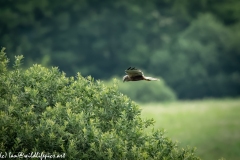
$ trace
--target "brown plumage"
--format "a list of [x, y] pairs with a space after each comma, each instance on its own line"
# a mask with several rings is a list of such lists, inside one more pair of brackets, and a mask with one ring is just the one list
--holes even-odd
[[123, 77], [123, 82], [128, 81], [138, 81], [142, 80], [151, 81], [159, 81], [159, 79], [150, 77], [146, 77], [144, 76], [142, 71], [135, 68], [129, 67], [126, 71], [125, 69], [125, 73], [128, 74]]

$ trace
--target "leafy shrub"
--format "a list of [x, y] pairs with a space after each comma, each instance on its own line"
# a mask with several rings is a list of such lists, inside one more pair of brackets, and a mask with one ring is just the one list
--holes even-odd
[[1, 153], [10, 152], [14, 153], [21, 152], [27, 153], [32, 152], [41, 152], [59, 154], [65, 153], [67, 159], [200, 159], [194, 155], [193, 149], [179, 149], [176, 144], [164, 136], [163, 132], [157, 131], [147, 134], [143, 130], [153, 124], [153, 120], [143, 120], [139, 117], [141, 112], [138, 106], [125, 96], [118, 91], [115, 83], [110, 87], [106, 86], [99, 81], [94, 81], [91, 77], [83, 78], [78, 72], [77, 78], [69, 77], [65, 77], [65, 73], [60, 73], [57, 68], [48, 69], [38, 65], [34, 65], [25, 71], [19, 68], [20, 62], [23, 56], [17, 56], [15, 62], [14, 68], [11, 72], [7, 68], [8, 61], [2, 48], [0, 56], [0, 120], [0, 149]]
[[[150, 82], [146, 81], [130, 82], [126, 82], [122, 83], [123, 82], [118, 83], [119, 88], [120, 92], [127, 95], [128, 96], [133, 100], [139, 102], [147, 102], [145, 103], [154, 102], [159, 102], [172, 101], [176, 100], [176, 96], [174, 92], [171, 88], [166, 85], [163, 79], [160, 80], [162, 81], [154, 81]], [[109, 85], [110, 85], [114, 84], [114, 81], [112, 80], [105, 83]]]
[[176, 100], [176, 96], [173, 90], [166, 85], [163, 79], [160, 80], [162, 81], [155, 81], [151, 82], [143, 81], [135, 82], [121, 83], [119, 86], [119, 90], [123, 93], [127, 95], [132, 99], [136, 101], [143, 102], [156, 102], [171, 101]]

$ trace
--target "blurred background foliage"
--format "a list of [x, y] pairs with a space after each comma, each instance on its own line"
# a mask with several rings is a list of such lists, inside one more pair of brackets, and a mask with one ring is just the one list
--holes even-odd
[[123, 83], [118, 80], [119, 78], [116, 77], [108, 81], [105, 81], [105, 84], [111, 87], [112, 86], [115, 84], [118, 84], [118, 88], [120, 92], [127, 95], [133, 100], [138, 102], [145, 103], [145, 104], [151, 102], [151, 103], [158, 102], [165, 102], [176, 101], [177, 97], [174, 91], [168, 86], [166, 84], [162, 78], [161, 81], [154, 81], [150, 82], [146, 81], [132, 82], [125, 82]]
[[0, 0], [0, 45], [7, 48], [8, 56], [12, 58], [16, 55], [24, 55], [26, 67], [36, 63], [40, 63], [46, 66], [57, 66], [70, 76], [74, 75], [78, 72], [85, 76], [91, 75], [96, 79], [110, 80], [113, 76], [122, 76], [125, 69], [131, 66], [141, 68], [147, 73], [162, 77], [166, 85], [171, 88], [179, 99], [191, 99], [207, 97], [217, 97], [236, 96], [240, 95], [240, 1], [236, 0], [160, 0], [137, 0], [124, 0], [118, 1], [104, 0], [100, 1], [94, 0], [70, 0], [66, 1], [50, 0], [35, 1], [27, 0]]

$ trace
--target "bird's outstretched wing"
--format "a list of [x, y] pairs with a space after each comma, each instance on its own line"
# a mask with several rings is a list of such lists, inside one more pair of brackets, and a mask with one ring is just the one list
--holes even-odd
[[125, 73], [130, 77], [143, 76], [143, 72], [140, 70], [133, 67], [134, 68], [130, 67], [126, 70], [125, 69]]

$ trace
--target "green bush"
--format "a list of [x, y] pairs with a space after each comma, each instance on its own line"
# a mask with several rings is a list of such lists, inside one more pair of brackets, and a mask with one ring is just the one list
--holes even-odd
[[140, 115], [141, 111], [137, 105], [128, 98], [119, 92], [115, 83], [110, 87], [106, 86], [99, 81], [95, 81], [90, 77], [84, 78], [79, 74], [75, 77], [66, 77], [64, 73], [60, 73], [57, 68], [48, 69], [38, 65], [34, 65], [25, 71], [19, 68], [22, 56], [17, 56], [15, 62], [14, 69], [10, 71], [7, 67], [8, 60], [2, 48], [0, 56], [0, 131], [0, 153], [10, 152], [15, 153], [22, 152], [26, 154], [32, 152], [42, 152], [52, 154], [65, 154], [65, 159], [166, 159], [200, 159], [194, 155], [193, 149], [179, 149], [176, 144], [169, 139], [165, 137], [162, 131], [154, 131], [146, 135], [144, 129], [153, 124], [153, 120], [141, 120]]
[[[121, 92], [129, 97], [133, 100], [137, 102], [147, 103], [152, 102], [161, 102], [172, 101], [176, 100], [176, 95], [172, 89], [166, 85], [163, 79], [159, 80], [161, 81], [150, 81], [152, 82], [146, 81], [131, 82], [127, 82], [121, 83], [123, 82], [118, 82], [118, 86], [120, 91]], [[105, 83], [105, 84], [112, 85], [114, 84], [114, 79], [106, 82]]]
[[163, 79], [160, 80], [162, 81], [154, 81], [150, 82], [146, 81], [132, 82], [124, 83], [120, 83], [119, 88], [120, 91], [130, 97], [132, 100], [142, 102], [148, 102], [146, 103], [153, 102], [160, 102], [171, 101], [176, 100], [176, 96], [173, 90], [166, 85]]

